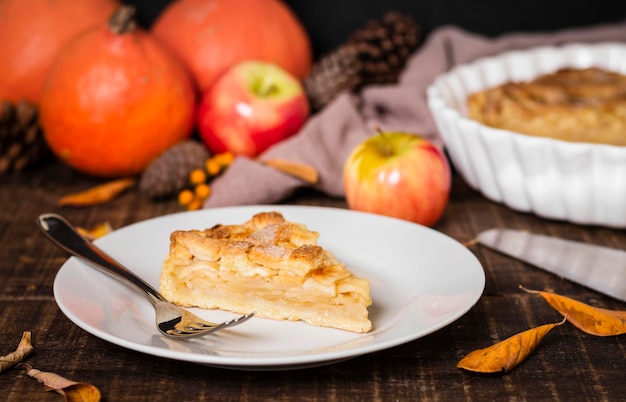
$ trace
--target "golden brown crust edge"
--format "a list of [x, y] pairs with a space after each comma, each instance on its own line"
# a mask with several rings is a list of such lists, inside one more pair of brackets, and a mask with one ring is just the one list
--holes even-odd
[[545, 137], [574, 142], [598, 143], [622, 146], [626, 144], [626, 76], [597, 68], [586, 69], [562, 69], [554, 73], [541, 76], [529, 82], [512, 82], [472, 94], [467, 98], [468, 114], [470, 118], [491, 127], [509, 130], [529, 135]]

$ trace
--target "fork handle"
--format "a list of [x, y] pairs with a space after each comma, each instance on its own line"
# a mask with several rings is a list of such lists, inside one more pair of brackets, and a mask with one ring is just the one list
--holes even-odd
[[47, 213], [39, 216], [36, 221], [38, 226], [49, 239], [59, 247], [82, 260], [92, 266], [99, 269], [104, 272], [126, 280], [144, 292], [151, 303], [155, 304], [157, 300], [165, 300], [161, 294], [149, 284], [129, 270], [90, 241], [78, 233], [74, 227], [62, 216], [52, 213]]

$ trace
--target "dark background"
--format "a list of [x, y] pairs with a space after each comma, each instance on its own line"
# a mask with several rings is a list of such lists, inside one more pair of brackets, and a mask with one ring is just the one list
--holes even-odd
[[[618, 22], [626, 19], [626, 1], [616, 0], [549, 0], [545, 1], [535, 0], [413, 0], [286, 0], [308, 31], [316, 57], [340, 45], [353, 31], [362, 27], [368, 20], [379, 17], [387, 11], [396, 10], [412, 15], [422, 30], [421, 39], [425, 38], [435, 28], [442, 25], [452, 24], [472, 32], [493, 36], [515, 31], [550, 31], [568, 27], [582, 27], [607, 22]], [[138, 22], [145, 27], [150, 27], [153, 21], [172, 0], [124, 0], [124, 3], [136, 5]]]

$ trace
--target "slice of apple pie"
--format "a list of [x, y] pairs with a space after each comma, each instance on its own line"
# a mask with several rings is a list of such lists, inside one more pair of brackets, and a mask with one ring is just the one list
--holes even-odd
[[319, 233], [307, 229], [306, 225], [288, 221], [278, 212], [261, 212], [242, 224], [218, 225], [205, 230], [176, 231], [171, 234], [169, 254], [164, 262], [160, 280], [160, 288], [162, 295], [172, 302], [183, 306], [225, 310], [240, 313], [256, 312], [257, 316], [280, 320], [301, 320], [313, 325], [358, 332], [369, 332], [372, 327], [366, 308], [372, 304], [369, 280], [355, 276], [327, 250], [317, 244]]

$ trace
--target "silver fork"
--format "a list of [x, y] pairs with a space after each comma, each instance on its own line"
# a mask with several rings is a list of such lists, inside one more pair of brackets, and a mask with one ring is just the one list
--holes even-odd
[[158, 329], [165, 336], [176, 338], [190, 338], [202, 336], [219, 330], [241, 324], [252, 317], [254, 313], [243, 315], [228, 321], [219, 323], [208, 322], [181, 308], [169, 302], [155, 289], [146, 282], [83, 236], [65, 219], [59, 215], [52, 213], [41, 214], [37, 219], [38, 226], [49, 239], [59, 247], [96, 268], [119, 279], [125, 279], [143, 292], [156, 311], [155, 322]]

